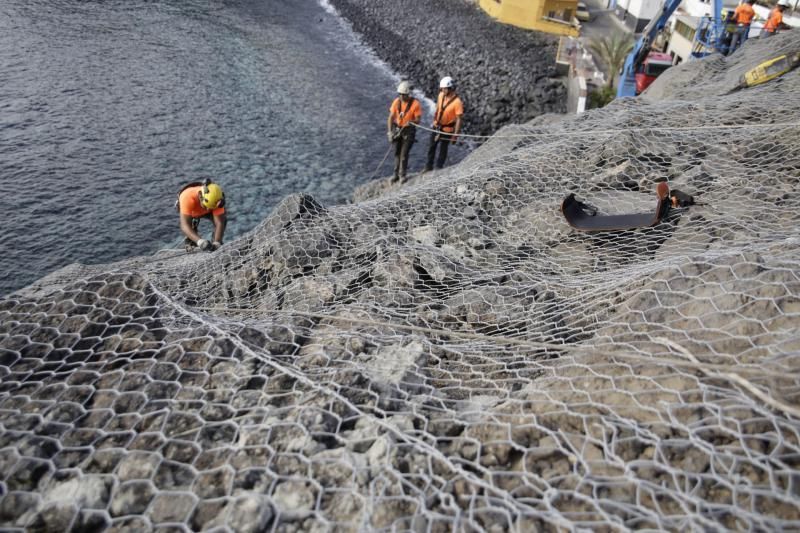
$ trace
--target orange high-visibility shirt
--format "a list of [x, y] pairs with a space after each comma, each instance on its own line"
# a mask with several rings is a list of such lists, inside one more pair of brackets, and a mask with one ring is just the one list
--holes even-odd
[[751, 5], [747, 3], [745, 3], [738, 6], [735, 10], [734, 14], [734, 18], [737, 24], [749, 25], [754, 17], [755, 16], [755, 12]]
[[179, 200], [179, 209], [181, 215], [188, 215], [194, 218], [199, 218], [211, 213], [214, 215], [220, 215], [225, 213], [224, 207], [211, 210], [206, 209], [202, 206], [198, 197], [198, 192], [202, 190], [202, 186], [195, 186], [193, 187], [188, 187], [180, 193]]
[[765, 24], [763, 30], [770, 32], [775, 32], [780, 26], [782, 22], [782, 12], [776, 8], [773, 8], [766, 23]]
[[409, 101], [405, 102], [401, 101], [400, 97], [396, 97], [390, 107], [390, 113], [393, 123], [402, 128], [412, 122], [418, 123], [421, 119], [422, 115], [422, 110], [420, 102], [414, 98], [410, 98], [410, 106]]
[[449, 132], [453, 132], [456, 120], [456, 118], [462, 116], [464, 112], [462, 100], [453, 92], [445, 101], [443, 90], [438, 95], [434, 122], [434, 126], [439, 127], [442, 131]]

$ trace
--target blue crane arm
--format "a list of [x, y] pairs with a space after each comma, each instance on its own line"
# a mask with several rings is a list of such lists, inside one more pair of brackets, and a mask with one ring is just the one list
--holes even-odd
[[[670, 17], [680, 4], [682, 0], [665, 0], [662, 4], [660, 13], [650, 21], [635, 44], [632, 50], [626, 59], [620, 79], [617, 91], [617, 97], [631, 97], [636, 95], [635, 88], [635, 74], [649, 53], [651, 44], [658, 35], [665, 27]], [[715, 2], [722, 0], [715, 0]]]

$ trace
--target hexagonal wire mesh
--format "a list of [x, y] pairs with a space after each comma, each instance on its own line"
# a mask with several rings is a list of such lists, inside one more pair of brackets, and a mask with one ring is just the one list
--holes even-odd
[[[381, 198], [326, 209], [304, 194], [289, 197], [255, 230], [212, 255], [158, 256], [98, 267], [72, 266], [0, 302], [0, 522], [6, 527], [84, 529], [91, 527], [203, 529], [218, 526], [244, 531], [407, 529], [419, 530], [692, 529], [775, 529], [800, 527], [798, 492], [800, 268], [797, 70], [756, 88], [732, 91], [743, 73], [766, 58], [800, 49], [800, 38], [787, 34], [749, 45], [730, 58], [713, 58], [677, 67], [660, 78], [647, 95], [583, 115], [505, 128], [462, 163]], [[701, 205], [672, 210], [662, 222], [650, 228], [593, 234], [570, 230], [557, 207], [569, 190], [607, 214], [654, 210], [656, 182], [663, 180], [695, 196]]]

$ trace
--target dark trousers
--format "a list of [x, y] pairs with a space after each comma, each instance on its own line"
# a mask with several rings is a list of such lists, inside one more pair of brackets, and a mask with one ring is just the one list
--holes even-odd
[[748, 34], [750, 29], [750, 25], [741, 25], [736, 27], [736, 29], [732, 35], [728, 53], [729, 56], [732, 53], [747, 40]]
[[[451, 139], [451, 135], [439, 132], [432, 132], [428, 149], [427, 160], [425, 170], [432, 170], [434, 167], [434, 159], [436, 159], [436, 168], [439, 169], [443, 168], [446, 160]], [[436, 156], [437, 145], [439, 149], [438, 158]]]
[[410, 150], [415, 141], [414, 128], [405, 128], [394, 142], [395, 148], [395, 162], [393, 178], [395, 180], [405, 181], [406, 177]]

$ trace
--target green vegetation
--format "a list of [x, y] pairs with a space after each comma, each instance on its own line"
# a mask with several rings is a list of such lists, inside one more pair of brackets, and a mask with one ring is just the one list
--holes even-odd
[[612, 87], [605, 86], [597, 89], [589, 93], [589, 97], [588, 108], [590, 109], [603, 107], [615, 99], [616, 95], [616, 90]]
[[622, 32], [615, 32], [614, 34], [597, 39], [593, 39], [589, 42], [588, 47], [591, 52], [605, 64], [608, 74], [607, 87], [613, 88], [617, 76], [621, 71], [624, 65], [626, 57], [632, 49], [634, 44], [634, 40], [632, 35]]

